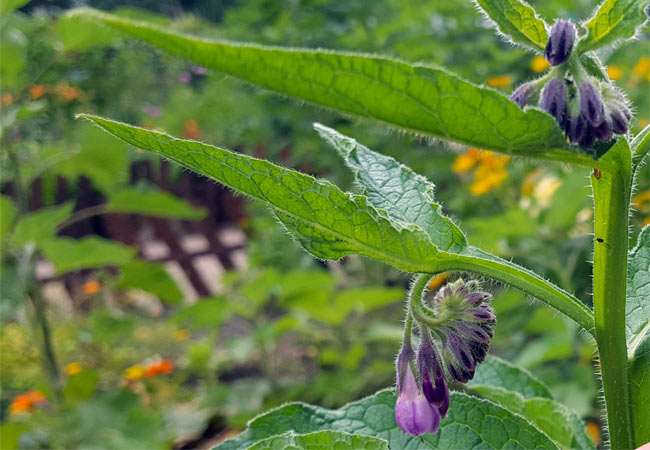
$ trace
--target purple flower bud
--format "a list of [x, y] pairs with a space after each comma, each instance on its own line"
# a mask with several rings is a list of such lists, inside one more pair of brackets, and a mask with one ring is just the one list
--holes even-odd
[[463, 383], [467, 382], [473, 378], [474, 373], [465, 370], [461, 367], [454, 366], [451, 362], [447, 362], [447, 368], [450, 374], [453, 378], [459, 382]]
[[477, 362], [478, 363], [479, 363], [484, 361], [487, 354], [488, 348], [488, 344], [471, 344], [470, 347], [472, 354]]
[[627, 133], [628, 128], [629, 124], [629, 120], [621, 109], [613, 109], [610, 114], [611, 124], [612, 131], [616, 134], [623, 134]]
[[410, 364], [414, 357], [415, 356], [413, 350], [409, 344], [403, 341], [402, 347], [398, 355], [396, 363], [396, 372], [397, 370], [396, 380], [398, 392], [401, 392], [403, 388], [403, 383], [405, 379], [407, 371], [410, 370]]
[[491, 294], [484, 292], [474, 292], [467, 295], [465, 303], [469, 306], [475, 306], [479, 305], [483, 302], [491, 299]]
[[475, 363], [471, 354], [471, 351], [459, 336], [451, 330], [447, 330], [446, 337], [447, 335], [447, 344], [454, 357], [462, 366], [466, 371], [473, 371], [475, 368]]
[[566, 134], [571, 142], [574, 143], [578, 142], [582, 137], [584, 133], [587, 126], [586, 120], [584, 115], [580, 114], [569, 118], [565, 127]]
[[553, 26], [544, 53], [545, 57], [551, 65], [556, 66], [567, 61], [572, 51], [575, 39], [575, 27], [571, 21], [565, 20], [557, 20]]
[[465, 311], [465, 317], [468, 321], [489, 322], [494, 322], [496, 319], [493, 313], [490, 309], [480, 308], [472, 308]]
[[464, 338], [468, 340], [473, 341], [480, 343], [489, 343], [492, 337], [480, 326], [472, 323], [468, 323], [456, 321], [454, 325], [459, 334]]
[[593, 84], [586, 82], [579, 86], [579, 97], [581, 114], [583, 114], [589, 123], [594, 127], [599, 126], [605, 119], [604, 105], [601, 98]]
[[594, 127], [594, 133], [597, 139], [604, 141], [609, 141], [612, 137], [612, 131], [610, 126], [605, 119], [598, 127]]
[[595, 132], [594, 134], [594, 129], [591, 125], [587, 124], [584, 131], [583, 135], [579, 141], [579, 146], [584, 148], [588, 148], [592, 147], [596, 139]]
[[395, 405], [395, 418], [398, 425], [404, 432], [412, 435], [419, 436], [425, 433], [436, 433], [438, 429], [440, 418], [440, 414], [437, 408], [430, 403], [418, 388], [416, 381], [410, 366], [407, 366], [402, 388]]
[[521, 85], [511, 94], [510, 98], [513, 102], [517, 103], [519, 107], [523, 109], [525, 105], [529, 103], [537, 92], [537, 87], [535, 82], [529, 82]]
[[556, 78], [552, 78], [545, 86], [542, 92], [542, 96], [540, 102], [540, 107], [545, 111], [554, 117], [560, 126], [563, 127], [568, 113], [568, 109], [566, 101], [566, 88], [563, 80]]

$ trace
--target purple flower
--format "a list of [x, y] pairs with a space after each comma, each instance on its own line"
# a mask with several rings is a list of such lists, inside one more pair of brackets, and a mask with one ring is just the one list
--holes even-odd
[[583, 114], [587, 121], [594, 127], [599, 126], [605, 119], [605, 113], [603, 101], [597, 91], [593, 84], [589, 82], [585, 82], [580, 85], [579, 90], [579, 101], [581, 114]]
[[401, 382], [401, 391], [395, 405], [395, 418], [398, 425], [404, 432], [412, 435], [419, 436], [426, 433], [437, 433], [440, 420], [440, 415], [438, 408], [431, 404], [419, 389], [412, 371], [410, 365], [407, 365], [405, 375]]
[[588, 125], [585, 118], [581, 113], [576, 116], [569, 117], [565, 126], [565, 129], [567, 136], [572, 143], [578, 143], [583, 136]]
[[535, 82], [529, 82], [521, 85], [511, 94], [510, 98], [513, 102], [517, 103], [519, 107], [523, 109], [525, 105], [526, 105], [530, 102], [537, 92], [537, 87]]
[[192, 79], [192, 75], [190, 72], [184, 71], [179, 74], [179, 78], [178, 79], [180, 83], [186, 84], [190, 83]]
[[612, 135], [612, 130], [608, 122], [605, 119], [598, 127], [594, 127], [594, 133], [597, 139], [603, 141], [607, 141], [611, 139], [613, 134]]
[[552, 78], [544, 87], [540, 103], [540, 107], [545, 111], [554, 117], [560, 126], [564, 127], [565, 122], [568, 115], [568, 109], [566, 101], [566, 88], [563, 80], [556, 78]]
[[561, 64], [567, 61], [572, 51], [575, 39], [575, 28], [572, 22], [567, 20], [557, 20], [553, 26], [544, 53], [545, 57], [551, 65], [556, 66]]
[[438, 357], [427, 330], [422, 337], [422, 341], [418, 350], [417, 364], [419, 373], [422, 381], [422, 389], [423, 393], [429, 402], [439, 409], [440, 415], [444, 418], [449, 405], [449, 397], [447, 384], [444, 378]]
[[611, 125], [612, 131], [616, 134], [626, 134], [629, 126], [629, 120], [623, 111], [619, 109], [613, 109], [610, 113]]

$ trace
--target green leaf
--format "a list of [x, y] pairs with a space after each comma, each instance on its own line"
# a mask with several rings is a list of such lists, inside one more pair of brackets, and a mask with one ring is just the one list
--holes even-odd
[[11, 450], [18, 449], [20, 436], [24, 433], [30, 431], [32, 427], [30, 424], [21, 422], [4, 422], [0, 427], [0, 447], [4, 450]]
[[155, 295], [163, 301], [172, 304], [179, 304], [183, 298], [183, 293], [162, 264], [158, 263], [140, 260], [132, 260], [121, 266], [121, 275], [115, 286], [121, 289], [140, 289]]
[[207, 176], [270, 206], [287, 229], [306, 250], [317, 258], [336, 260], [349, 254], [359, 254], [373, 258], [411, 273], [435, 273], [448, 270], [470, 270], [509, 284], [548, 303], [574, 320], [590, 333], [593, 328], [593, 318], [590, 310], [578, 300], [527, 269], [473, 247], [463, 248], [462, 254], [453, 254], [438, 250], [427, 233], [415, 224], [398, 221], [383, 210], [378, 210], [367, 203], [366, 197], [344, 193], [330, 183], [260, 160], [194, 141], [178, 139], [161, 132], [147, 130], [91, 115], [79, 115], [94, 122], [115, 136], [135, 146], [152, 151], [169, 158], [200, 174]]
[[531, 398], [526, 398], [518, 392], [514, 392], [501, 387], [482, 385], [478, 385], [471, 388], [481, 395], [502, 405], [510, 411], [514, 413], [520, 414], [530, 421], [558, 444], [562, 448], [594, 448], [583, 424], [578, 417], [564, 406], [557, 402], [548, 398], [535, 397]]
[[80, 373], [68, 377], [68, 380], [63, 392], [66, 406], [70, 407], [74, 406], [83, 401], [89, 400], [94, 394], [100, 379], [100, 375], [98, 371], [89, 369], [83, 369]]
[[207, 176], [272, 207], [277, 216], [308, 252], [319, 258], [336, 260], [349, 254], [360, 254], [377, 259], [409, 272], [419, 272], [427, 262], [435, 259], [437, 251], [426, 234], [420, 228], [410, 224], [393, 224], [384, 212], [379, 211], [367, 204], [365, 197], [346, 194], [330, 183], [257, 159], [193, 141], [180, 140], [163, 133], [147, 130], [92, 116], [85, 116], [119, 138], [135, 146], [161, 154], [203, 175]]
[[467, 384], [472, 388], [479, 385], [487, 385], [507, 389], [519, 393], [526, 399], [536, 397], [540, 397], [552, 399], [552, 395], [547, 386], [537, 379], [527, 370], [514, 365], [502, 359], [490, 355], [485, 361], [477, 366], [474, 378]]
[[210, 328], [211, 329], [217, 329], [229, 318], [231, 313], [230, 304], [225, 299], [219, 298], [210, 298], [208, 299], [202, 299], [194, 304], [185, 308], [180, 310], [172, 316], [172, 320], [180, 325], [196, 329]]
[[114, 212], [171, 218], [185, 220], [199, 220], [204, 218], [206, 214], [205, 209], [199, 208], [195, 208], [183, 200], [161, 190], [126, 188], [110, 196], [107, 206], [107, 212]]
[[567, 149], [567, 144], [562, 132], [550, 115], [533, 108], [524, 111], [502, 94], [494, 90], [473, 85], [437, 67], [408, 63], [383, 57], [318, 50], [303, 50], [203, 40], [171, 32], [143, 22], [136, 22], [113, 15], [86, 9], [79, 9], [70, 14], [93, 18], [170, 52], [183, 56], [197, 63], [272, 90], [346, 113], [375, 119], [402, 129], [485, 149], [540, 156], [542, 149]]
[[97, 237], [87, 237], [82, 239], [62, 238], [52, 239], [42, 243], [42, 249], [44, 254], [54, 265], [59, 274], [81, 269], [123, 264], [129, 261], [135, 254], [135, 250], [113, 241]]
[[650, 226], [646, 226], [639, 235], [637, 245], [628, 255], [627, 291], [626, 312], [626, 334], [628, 342], [628, 348], [631, 341], [638, 337], [650, 324]]
[[548, 36], [545, 23], [537, 14], [533, 7], [521, 0], [476, 0], [477, 4], [494, 23], [501, 34], [514, 44], [518, 44], [538, 52], [543, 52], [548, 40]]
[[3, 247], [7, 244], [5, 240], [11, 229], [11, 227], [15, 218], [17, 210], [12, 200], [8, 197], [2, 195], [0, 198], [0, 241]]
[[367, 196], [369, 202], [377, 208], [385, 210], [396, 220], [417, 224], [427, 232], [436, 246], [444, 251], [460, 252], [467, 244], [464, 234], [451, 220], [441, 214], [439, 204], [435, 203], [434, 196], [435, 186], [425, 178], [392, 158], [377, 153], [360, 144], [355, 140], [343, 135], [332, 129], [316, 123], [315, 128], [323, 138], [331, 144], [354, 172], [356, 180], [362, 188], [362, 193]]
[[83, 17], [62, 15], [59, 19], [56, 26], [56, 32], [62, 43], [64, 51], [82, 51], [94, 46], [101, 45], [107, 46], [113, 44], [120, 35], [115, 30], [95, 21], [85, 20]]
[[635, 174], [642, 162], [644, 158], [650, 150], [650, 125], [647, 125], [642, 131], [635, 136], [630, 145], [632, 153], [632, 166], [633, 174]]
[[405, 434], [397, 427], [394, 416], [395, 395], [394, 390], [389, 389], [355, 402], [350, 403], [337, 410], [331, 410], [300, 403], [289, 404], [265, 413], [252, 420], [245, 431], [238, 436], [221, 444], [217, 449], [222, 450], [245, 449], [268, 437], [292, 431], [299, 434], [309, 433], [322, 430], [349, 431], [386, 440], [392, 449], [415, 448], [464, 449], [479, 447], [499, 449], [508, 447], [531, 448], [557, 448], [549, 438], [520, 416], [511, 413], [497, 404], [456, 392], [450, 394], [451, 402], [447, 417], [441, 420], [438, 434], [427, 434], [420, 438]]
[[18, 221], [10, 240], [11, 245], [18, 246], [24, 246], [30, 243], [34, 243], [37, 247], [41, 246], [43, 242], [52, 238], [55, 236], [57, 226], [70, 216], [73, 210], [73, 203], [66, 203], [56, 206], [43, 208], [37, 211], [24, 216]]
[[579, 49], [582, 51], [588, 51], [593, 50], [625, 40], [633, 38], [636, 34], [638, 29], [649, 19], [643, 10], [649, 5], [649, 0], [605, 0], [600, 6], [593, 16], [583, 25], [589, 33], [579, 42]]
[[302, 435], [291, 432], [265, 439], [258, 442], [247, 450], [293, 450], [297, 449], [314, 450], [325, 450], [329, 449], [336, 450], [389, 450], [388, 443], [384, 440], [367, 436], [331, 431], [321, 431]]

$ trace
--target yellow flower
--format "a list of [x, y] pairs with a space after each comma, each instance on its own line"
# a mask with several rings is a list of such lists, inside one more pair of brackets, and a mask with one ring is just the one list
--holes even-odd
[[644, 79], [650, 81], [650, 57], [641, 57], [636, 64], [633, 69], [634, 73]]
[[457, 173], [463, 173], [469, 171], [479, 161], [480, 157], [480, 150], [475, 148], [467, 150], [464, 154], [460, 155], [456, 158], [452, 167], [452, 170]]
[[540, 72], [544, 71], [550, 67], [550, 64], [543, 57], [539, 56], [535, 56], [532, 60], [530, 66], [531, 70], [535, 72]]
[[608, 75], [611, 80], [617, 80], [623, 77], [623, 72], [621, 68], [620, 67], [612, 65], [607, 67], [607, 71]]
[[632, 206], [640, 212], [646, 214], [650, 212], [650, 190], [646, 190], [640, 192], [633, 197], [631, 202]]
[[505, 87], [510, 85], [514, 82], [513, 81], [512, 77], [508, 75], [502, 75], [490, 78], [487, 82], [488, 86], [496, 88]]
[[562, 185], [562, 181], [556, 177], [551, 175], [544, 178], [535, 186], [534, 192], [534, 196], [541, 208], [545, 208], [549, 206], [554, 195], [558, 188]]
[[586, 425], [587, 434], [588, 434], [592, 441], [595, 446], [599, 446], [602, 442], [602, 438], [601, 434], [600, 427], [596, 422], [592, 421], [588, 421]]
[[540, 175], [540, 169], [538, 169], [526, 175], [524, 179], [519, 193], [523, 196], [529, 196], [533, 194], [535, 183], [536, 178]]
[[499, 187], [507, 177], [508, 173], [505, 169], [494, 171], [481, 171], [480, 169], [475, 172], [475, 180], [470, 187], [470, 191], [473, 195], [478, 196], [485, 194], [494, 188]]
[[82, 370], [82, 366], [80, 363], [76, 362], [72, 362], [72, 363], [67, 364], [64, 369], [66, 374], [70, 376], [73, 376], [79, 374]]
[[142, 366], [138, 365], [134, 365], [126, 369], [124, 373], [124, 377], [128, 380], [137, 380], [143, 377], [144, 373], [144, 369]]
[[89, 281], [85, 283], [84, 283], [82, 287], [82, 292], [87, 295], [91, 295], [95, 294], [100, 291], [101, 286], [99, 282], [97, 281]]
[[184, 341], [188, 339], [190, 335], [189, 331], [182, 329], [174, 331], [173, 336], [174, 339], [179, 342]]
[[649, 216], [645, 218], [643, 223], [643, 227], [650, 225], [650, 216]]

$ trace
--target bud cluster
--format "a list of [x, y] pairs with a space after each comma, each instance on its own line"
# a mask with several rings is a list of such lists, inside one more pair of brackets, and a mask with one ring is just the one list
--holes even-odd
[[496, 321], [492, 307], [487, 303], [492, 297], [489, 293], [477, 291], [479, 282], [460, 279], [439, 289], [433, 299], [430, 310], [439, 321], [440, 325], [430, 329], [419, 322], [420, 340], [416, 353], [411, 346], [410, 338], [406, 338], [397, 359], [397, 388], [399, 394], [395, 411], [397, 423], [405, 433], [416, 435], [437, 432], [440, 419], [446, 416], [450, 401], [448, 383], [454, 381], [465, 383], [473, 378], [476, 366], [485, 359]]
[[597, 80], [586, 73], [576, 57], [571, 64], [566, 64], [570, 59], [576, 37], [575, 26], [568, 20], [558, 20], [552, 28], [545, 50], [545, 57], [552, 66], [565, 66], [553, 70], [551, 79], [546, 82], [548, 76], [521, 85], [511, 95], [510, 99], [518, 104], [521, 108], [535, 103], [539, 97], [539, 107], [554, 117], [557, 122], [564, 131], [569, 141], [583, 148], [591, 148], [598, 141], [609, 141], [614, 135], [627, 133], [632, 114], [625, 98], [615, 87], [606, 82]]

